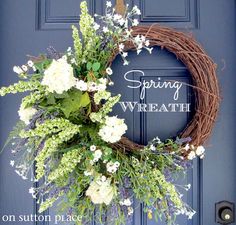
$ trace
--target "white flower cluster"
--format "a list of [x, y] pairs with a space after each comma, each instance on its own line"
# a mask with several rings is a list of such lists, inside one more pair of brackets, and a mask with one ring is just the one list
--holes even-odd
[[105, 142], [112, 143], [118, 142], [121, 138], [124, 133], [125, 135], [126, 129], [127, 131], [127, 126], [124, 121], [124, 119], [120, 119], [115, 116], [111, 117], [106, 116], [105, 120], [105, 124], [103, 125], [99, 131], [99, 135]]
[[20, 120], [24, 122], [27, 126], [30, 122], [30, 121], [37, 111], [36, 109], [31, 107], [27, 108], [24, 108], [21, 104], [19, 111], [18, 109], [18, 114], [20, 118]]
[[47, 86], [49, 91], [52, 92], [56, 92], [57, 94], [61, 94], [65, 91], [67, 91], [76, 85], [76, 79], [74, 76], [73, 72], [73, 68], [67, 61], [66, 57], [63, 57], [57, 60], [53, 60], [49, 67], [45, 70], [44, 75], [42, 82], [42, 85], [46, 85]]
[[93, 153], [93, 160], [91, 162], [92, 166], [95, 162], [98, 162], [100, 158], [101, 158], [103, 154], [101, 150], [100, 149], [96, 149], [98, 148], [94, 145], [91, 145], [90, 147], [90, 151], [94, 152]]
[[115, 173], [118, 169], [120, 165], [120, 164], [117, 160], [115, 163], [111, 162], [108, 162], [106, 165], [107, 171], [110, 173]]
[[181, 215], [179, 214], [186, 215], [187, 216], [189, 220], [193, 218], [192, 217], [196, 214], [196, 211], [193, 210], [189, 208], [190, 209], [186, 208], [182, 208], [184, 209], [181, 209], [175, 212], [175, 215]]
[[26, 73], [29, 69], [30, 68], [32, 68], [34, 72], [35, 70], [36, 72], [36, 69], [34, 65], [33, 61], [29, 60], [27, 63], [27, 65], [18, 66], [14, 66], [13, 69], [14, 72], [18, 74], [22, 74]]
[[122, 202], [122, 200], [118, 203], [122, 206], [126, 206], [127, 207], [128, 213], [129, 216], [133, 214], [134, 210], [133, 209], [131, 200], [128, 198], [124, 199]]
[[86, 196], [90, 197], [91, 201], [95, 204], [101, 204], [106, 203], [104, 204], [109, 205], [116, 193], [115, 187], [112, 187], [110, 184], [110, 180], [106, 179], [105, 176], [102, 176], [102, 177], [98, 179], [91, 182], [89, 187], [86, 192]]
[[196, 146], [192, 145], [187, 144], [184, 148], [185, 151], [189, 151], [188, 152], [187, 158], [190, 160], [192, 160], [198, 156], [199, 157], [201, 158], [199, 159], [203, 159], [205, 155], [204, 152], [205, 154], [205, 148], [202, 146], [194, 147]]
[[[131, 10], [127, 9], [130, 7], [127, 3], [126, 8], [127, 13], [124, 16], [116, 13], [116, 9], [112, 8], [112, 4], [109, 0], [106, 4], [105, 16], [94, 15], [97, 17], [101, 20], [101, 24], [103, 24], [103, 26], [100, 30], [102, 31], [103, 35], [109, 36], [110, 35], [114, 35], [119, 38], [117, 38], [119, 52], [122, 58], [124, 63], [123, 64], [128, 66], [129, 62], [126, 58], [127, 58], [128, 54], [125, 50], [125, 48], [124, 43], [127, 41], [133, 43], [137, 50], [137, 55], [138, 53], [139, 55], [143, 48], [147, 49], [150, 53], [151, 55], [152, 51], [152, 48], [149, 48], [150, 42], [145, 38], [147, 37], [138, 35], [137, 37], [133, 37], [132, 34], [132, 27], [130, 30], [129, 25], [130, 25], [134, 27], [139, 25], [139, 20], [133, 17], [136, 16], [140, 16], [141, 12], [139, 8], [138, 8], [136, 4]], [[95, 30], [99, 30], [100, 26], [99, 24], [95, 23], [94, 24], [94, 28]]]
[[105, 78], [101, 78], [97, 81], [99, 82], [86, 82], [82, 80], [78, 80], [78, 78], [76, 81], [75, 88], [82, 91], [94, 92], [97, 91], [102, 91], [106, 90], [107, 86], [107, 84], [108, 80]]

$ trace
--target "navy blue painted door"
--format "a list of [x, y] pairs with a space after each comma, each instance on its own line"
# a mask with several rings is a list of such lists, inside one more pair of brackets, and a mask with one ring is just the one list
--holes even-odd
[[[196, 210], [197, 214], [192, 221], [180, 217], [178, 221], [180, 225], [210, 225], [215, 224], [215, 203], [222, 200], [236, 202], [236, 181], [235, 177], [236, 165], [235, 136], [236, 112], [234, 92], [235, 85], [236, 57], [236, 13], [235, 0], [129, 0], [130, 5], [136, 5], [142, 10], [141, 24], [159, 23], [189, 32], [195, 36], [218, 65], [218, 73], [223, 99], [219, 116], [211, 139], [205, 147], [208, 151], [204, 161], [196, 161], [193, 168], [183, 182], [192, 183], [192, 189], [184, 197], [189, 204]], [[137, 106], [132, 110], [126, 107], [128, 102], [147, 103], [188, 103], [193, 106], [191, 89], [186, 86], [182, 86], [177, 100], [173, 99], [174, 90], [147, 90], [144, 98], [140, 100], [140, 89], [129, 88], [132, 80], [143, 81], [145, 73], [145, 80], [176, 80], [191, 84], [191, 78], [184, 65], [175, 58], [173, 54], [155, 47], [152, 56], [144, 52], [138, 56], [134, 53], [129, 53], [131, 64], [124, 68], [120, 58], [116, 59], [112, 66], [114, 71], [113, 79], [116, 85], [112, 88], [114, 92], [124, 94], [120, 104], [116, 108], [116, 114], [125, 118], [129, 127], [128, 136], [137, 142], [144, 143], [157, 135], [163, 139], [177, 135], [186, 125], [194, 111], [191, 106], [189, 110], [176, 108], [176, 112], [172, 111], [166, 112], [145, 112], [141, 106]], [[60, 51], [64, 51], [68, 45], [72, 45], [70, 26], [78, 21], [80, 0], [1, 0], [0, 5], [0, 63], [0, 86], [7, 85], [17, 80], [11, 69], [14, 65], [20, 65], [25, 62], [24, 54], [35, 55], [39, 52], [44, 52], [50, 44]], [[27, 191], [31, 185], [31, 181], [22, 181], [10, 167], [11, 151], [10, 146], [0, 157], [0, 225], [9, 224], [35, 224], [39, 225], [54, 224], [54, 221], [47, 223], [30, 221], [26, 223], [14, 222], [2, 222], [3, 215], [35, 215], [37, 206]], [[17, 111], [20, 104], [20, 96], [8, 96], [0, 100], [0, 141], [2, 146], [8, 133], [17, 119]], [[147, 224], [148, 225], [161, 224], [147, 219], [146, 215], [137, 210], [131, 223], [135, 225]], [[105, 0], [88, 0], [89, 9], [91, 13], [103, 13]], [[52, 215], [54, 213], [51, 209], [48, 213]]]

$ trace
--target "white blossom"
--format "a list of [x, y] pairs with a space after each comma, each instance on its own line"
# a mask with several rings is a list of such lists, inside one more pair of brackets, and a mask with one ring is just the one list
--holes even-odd
[[117, 160], [115, 163], [111, 162], [109, 162], [106, 164], [106, 168], [109, 173], [115, 173], [118, 169], [120, 165], [120, 164]]
[[108, 27], [103, 27], [103, 31], [104, 33], [108, 33], [109, 31]]
[[98, 30], [100, 27], [100, 25], [96, 23], [94, 23], [94, 27], [93, 25], [94, 30]]
[[22, 120], [27, 126], [30, 122], [30, 121], [37, 111], [37, 110], [31, 107], [25, 108], [21, 105], [19, 111], [18, 109], [18, 114], [20, 118], [20, 120]]
[[125, 59], [128, 55], [128, 53], [127, 52], [123, 52], [122, 55]]
[[34, 65], [33, 61], [29, 60], [27, 63], [29, 67], [33, 67]]
[[82, 80], [77, 80], [76, 83], [75, 87], [79, 90], [84, 91], [85, 91], [89, 88], [88, 87], [87, 83]]
[[111, 1], [107, 1], [106, 4], [107, 7], [112, 7], [112, 5]]
[[24, 73], [23, 72], [23, 70], [18, 66], [14, 66], [13, 69], [14, 72], [18, 74]]
[[88, 87], [88, 91], [91, 92], [93, 92], [98, 90], [98, 87], [96, 83], [94, 82], [89, 82], [87, 83]]
[[199, 156], [203, 155], [205, 151], [205, 148], [202, 146], [198, 146], [196, 150], [196, 155]]
[[153, 48], [147, 48], [147, 51], [151, 54], [152, 54]]
[[137, 51], [137, 55], [139, 55], [142, 51], [143, 50], [139, 49]]
[[12, 160], [11, 159], [10, 164], [13, 168], [15, 164], [15, 162], [16, 161]]
[[127, 199], [123, 199], [125, 200], [119, 202], [121, 206], [122, 205], [127, 206], [127, 207], [132, 205], [132, 203], [130, 199], [128, 197]]
[[184, 148], [185, 151], [188, 151], [190, 149], [190, 145], [188, 144], [186, 144]]
[[140, 10], [137, 6], [136, 4], [133, 8], [134, 13], [138, 15], [141, 15], [141, 11]]
[[128, 207], [128, 215], [132, 215], [134, 211], [132, 207]]
[[96, 146], [95, 145], [91, 145], [90, 147], [90, 151], [95, 151], [96, 150]]
[[61, 94], [65, 91], [67, 91], [76, 85], [76, 79], [73, 74], [73, 67], [69, 64], [67, 62], [65, 58], [62, 58], [57, 60], [53, 60], [51, 64], [48, 68], [44, 73], [44, 78], [43, 76], [42, 84], [48, 86], [48, 88], [50, 92], [54, 92], [54, 91], [59, 94]]
[[106, 73], [109, 75], [112, 75], [113, 73], [112, 69], [109, 67], [106, 69]]
[[150, 44], [150, 41], [148, 40], [145, 41], [145, 45], [147, 48]]
[[114, 82], [110, 81], [108, 85], [111, 86], [115, 85], [114, 84]]
[[120, 44], [119, 45], [119, 50], [121, 53], [124, 49], [125, 45], [122, 43]]
[[188, 154], [187, 158], [190, 160], [193, 160], [196, 156], [195, 152], [193, 151], [192, 151]]
[[124, 65], [129, 65], [129, 62], [126, 60], [125, 59], [123, 65], [126, 66]]
[[93, 161], [96, 162], [100, 159], [102, 155], [102, 151], [100, 150], [95, 150], [94, 154], [93, 155], [94, 158]]
[[122, 26], [126, 23], [126, 20], [123, 18], [122, 18], [118, 21], [121, 27]]
[[127, 128], [127, 126], [124, 122], [124, 119], [120, 119], [114, 116], [113, 117], [109, 117], [107, 116], [105, 120], [105, 124], [103, 125], [99, 131], [99, 136], [105, 141], [110, 143], [114, 143], [120, 140], [122, 135], [126, 132]]
[[28, 67], [26, 65], [22, 65], [22, 69], [25, 73], [26, 72], [28, 71]]
[[101, 178], [98, 182], [98, 180], [93, 180], [95, 181], [91, 182], [89, 187], [86, 192], [86, 196], [90, 197], [91, 201], [95, 204], [101, 204], [106, 203], [104, 204], [109, 205], [111, 202], [116, 193], [116, 192], [115, 188], [110, 185], [110, 181], [109, 180], [101, 181]]
[[115, 14], [114, 16], [114, 20], [116, 21], [120, 21], [118, 20], [122, 19], [122, 15], [118, 14]]
[[133, 26], [138, 26], [139, 22], [137, 19], [134, 19], [132, 23]]
[[101, 179], [102, 182], [104, 182], [108, 179], [104, 176], [102, 176]]
[[92, 174], [92, 172], [90, 171], [84, 171], [84, 175], [87, 176], [91, 176]]

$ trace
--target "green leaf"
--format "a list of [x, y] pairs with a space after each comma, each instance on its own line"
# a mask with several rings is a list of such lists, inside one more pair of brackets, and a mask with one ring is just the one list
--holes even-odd
[[97, 62], [93, 64], [92, 67], [93, 71], [95, 72], [99, 70], [101, 65], [99, 62]]
[[88, 62], [86, 66], [88, 71], [91, 70], [92, 66], [93, 66], [91, 62]]
[[85, 107], [90, 104], [90, 100], [89, 96], [87, 92], [86, 92], [82, 95], [81, 99], [81, 102], [80, 103], [82, 107]]
[[56, 104], [55, 98], [53, 94], [49, 94], [47, 97], [47, 104], [52, 105]]
[[73, 113], [79, 111], [81, 107], [85, 107], [90, 104], [90, 99], [88, 94], [86, 91], [83, 95], [81, 91], [76, 90], [69, 92], [69, 97], [64, 99], [63, 100], [61, 104], [61, 108], [66, 117], [69, 118], [72, 112]]

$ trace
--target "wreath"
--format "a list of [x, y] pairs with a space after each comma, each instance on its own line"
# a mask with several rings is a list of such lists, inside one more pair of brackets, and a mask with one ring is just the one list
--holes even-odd
[[[87, 224], [93, 219], [103, 224], [125, 224], [132, 216], [135, 209], [140, 205], [137, 201], [143, 203], [143, 209], [147, 214], [149, 219], [160, 219], [164, 216], [167, 224], [174, 224], [176, 215], [184, 214], [190, 218], [194, 215], [195, 211], [182, 200], [182, 191], [191, 189], [189, 184], [181, 185], [176, 184], [178, 175], [186, 173], [193, 159], [197, 157], [204, 158], [205, 150], [202, 145], [208, 138], [211, 133], [217, 114], [219, 106], [219, 90], [216, 75], [216, 66], [210, 58], [196, 41], [191, 36], [167, 27], [160, 26], [155, 24], [149, 27], [145, 26], [138, 26], [139, 21], [133, 16], [142, 14], [136, 5], [130, 11], [128, 5], [124, 15], [117, 14], [108, 0], [106, 9], [105, 16], [94, 15], [100, 23], [95, 22], [93, 17], [89, 14], [85, 0], [81, 5], [80, 29], [81, 37], [77, 28], [72, 25], [72, 34], [74, 42], [74, 48], [68, 48], [64, 54], [59, 53], [52, 47], [48, 48], [48, 54], [30, 58], [26, 65], [14, 66], [13, 70], [17, 73], [21, 80], [17, 83], [0, 89], [1, 96], [11, 93], [30, 92], [23, 99], [18, 113], [21, 119], [10, 134], [6, 144], [12, 143], [12, 153], [18, 156], [9, 163], [24, 180], [30, 177], [34, 185], [29, 191], [40, 206], [39, 212], [47, 211], [56, 201], [59, 209], [67, 214], [67, 222], [72, 221], [77, 224]], [[160, 46], [175, 54], [177, 58], [183, 62], [192, 75], [195, 98], [195, 115], [184, 131], [175, 139], [161, 140], [157, 137], [150, 141], [146, 147], [133, 142], [124, 136], [128, 128], [123, 119], [109, 115], [113, 107], [120, 99], [120, 95], [113, 96], [107, 86], [113, 85], [111, 63], [118, 54], [122, 57], [124, 65], [128, 65], [128, 50], [135, 50], [139, 55], [144, 49], [151, 53], [154, 46]]]

